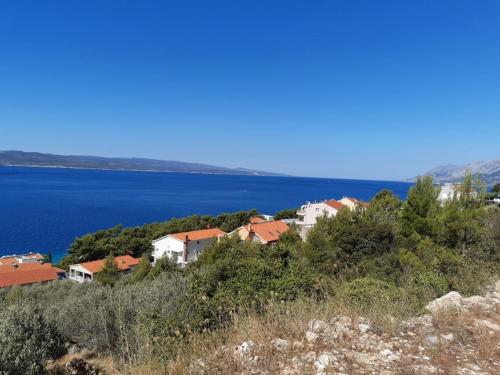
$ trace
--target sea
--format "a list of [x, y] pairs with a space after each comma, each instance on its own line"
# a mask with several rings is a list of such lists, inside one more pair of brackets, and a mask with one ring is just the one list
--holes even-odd
[[389, 189], [404, 200], [411, 185], [403, 182], [318, 178], [169, 173], [33, 167], [0, 167], [0, 255], [33, 251], [44, 253], [51, 251], [55, 260], [64, 256], [75, 237], [117, 225], [134, 226], [195, 214], [210, 215], [256, 208], [262, 214], [273, 214], [284, 208], [295, 208], [306, 202], [349, 196], [369, 201], [381, 189]]

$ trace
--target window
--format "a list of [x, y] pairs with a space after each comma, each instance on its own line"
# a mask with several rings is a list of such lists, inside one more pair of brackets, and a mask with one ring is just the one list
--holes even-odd
[[201, 242], [198, 240], [197, 243], [198, 244]]

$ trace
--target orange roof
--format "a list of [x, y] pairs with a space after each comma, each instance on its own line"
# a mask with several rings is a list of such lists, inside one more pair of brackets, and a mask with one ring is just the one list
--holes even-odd
[[266, 221], [266, 220], [260, 217], [255, 216], [257, 217], [251, 217], [249, 221], [252, 224], [261, 223]]
[[252, 231], [267, 243], [278, 241], [281, 235], [282, 234], [288, 231], [289, 228], [287, 224], [280, 220], [272, 221], [254, 224], [250, 224], [245, 226], [246, 231]]
[[168, 235], [182, 241], [184, 241], [187, 235], [189, 241], [194, 241], [212, 238], [226, 235], [227, 233], [217, 228], [212, 228], [210, 229], [198, 230], [186, 232], [175, 233]]
[[[115, 261], [119, 270], [122, 271], [128, 270], [139, 263], [139, 259], [133, 257], [129, 255], [122, 256], [116, 256]], [[99, 260], [91, 261], [89, 262], [79, 263], [79, 265], [87, 270], [92, 273], [96, 273], [100, 272], [104, 265], [106, 259], [101, 259]]]
[[13, 286], [18, 285], [27, 285], [42, 282], [50, 281], [58, 279], [58, 275], [64, 271], [56, 267], [47, 267], [35, 269], [13, 268], [11, 266], [12, 272], [4, 272], [0, 273], [0, 288]]
[[338, 210], [345, 207], [343, 204], [338, 201], [334, 199], [331, 199], [325, 202], [328, 206], [329, 206]]
[[18, 262], [17, 261], [16, 257], [6, 257], [4, 258], [0, 258], [0, 265], [6, 264], [10, 264]]
[[10, 264], [0, 264], [0, 273], [11, 272], [16, 270], [23, 271], [30, 270], [45, 269], [49, 269], [53, 266], [49, 263], [44, 263], [44, 264], [36, 262], [37, 263], [14, 263], [14, 265]]

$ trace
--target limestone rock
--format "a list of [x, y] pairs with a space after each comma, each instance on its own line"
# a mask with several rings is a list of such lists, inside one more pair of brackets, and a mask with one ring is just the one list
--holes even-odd
[[324, 331], [327, 327], [327, 324], [324, 322], [320, 320], [313, 319], [308, 322], [308, 330], [314, 333], [320, 333]]
[[244, 356], [250, 354], [254, 346], [254, 343], [251, 341], [245, 341], [240, 345], [236, 347], [234, 351], [236, 353], [234, 354], [239, 354], [240, 356]]
[[425, 308], [434, 314], [443, 311], [447, 310], [460, 309], [462, 302], [462, 296], [457, 292], [453, 291], [441, 297], [430, 302]]
[[275, 349], [279, 351], [284, 351], [288, 349], [289, 345], [288, 341], [283, 339], [278, 338], [274, 340], [273, 339], [272, 343]]
[[313, 343], [318, 339], [318, 335], [315, 333], [311, 331], [306, 331], [305, 335], [306, 339], [309, 343]]

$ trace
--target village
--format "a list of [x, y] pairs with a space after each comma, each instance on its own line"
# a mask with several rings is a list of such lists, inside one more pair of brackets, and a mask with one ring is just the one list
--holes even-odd
[[[366, 209], [370, 203], [351, 197], [343, 197], [339, 199], [330, 199], [312, 202], [305, 202], [295, 213], [295, 217], [275, 220], [273, 216], [263, 214], [251, 217], [248, 223], [228, 233], [218, 228], [210, 228], [167, 234], [152, 241], [151, 246], [151, 265], [154, 266], [159, 259], [166, 257], [178, 267], [184, 267], [197, 260], [207, 246], [225, 237], [238, 238], [242, 241], [249, 241], [265, 245], [271, 246], [279, 241], [281, 236], [293, 227], [304, 242], [307, 238], [307, 234], [314, 226], [320, 217], [334, 217], [342, 209]], [[77, 283], [92, 282], [105, 265], [105, 259], [99, 259], [70, 265], [68, 269], [64, 270], [52, 264], [50, 259], [40, 253], [29, 252], [25, 254], [14, 254], [0, 257], [0, 288], [29, 285], [67, 279]], [[132, 272], [139, 263], [140, 259], [127, 254], [114, 257], [119, 272], [124, 274]], [[441, 186], [437, 199], [442, 205], [458, 196], [457, 184], [448, 183]], [[496, 205], [500, 205], [500, 196], [489, 202]]]
[[[176, 266], [183, 267], [196, 261], [206, 247], [214, 241], [219, 241], [225, 237], [235, 237], [243, 241], [250, 241], [265, 245], [271, 246], [279, 241], [282, 234], [294, 227], [303, 240], [307, 239], [307, 234], [321, 216], [335, 217], [340, 209], [365, 209], [369, 203], [350, 197], [344, 197], [339, 200], [332, 199], [315, 202], [306, 202], [296, 212], [296, 218], [274, 220], [272, 215], [261, 215], [250, 218], [248, 223], [229, 233], [225, 232], [218, 228], [209, 228], [185, 232], [167, 234], [152, 241], [151, 246], [151, 262], [153, 266], [161, 258], [168, 257]], [[51, 260], [39, 253], [30, 252], [25, 254], [17, 254], [0, 257], [0, 288], [29, 285], [67, 279], [77, 283], [92, 282], [105, 265], [105, 259], [94, 260], [70, 265], [68, 270], [64, 270], [51, 264]], [[114, 258], [118, 269], [122, 274], [131, 273], [141, 260], [130, 255], [119, 255]]]

